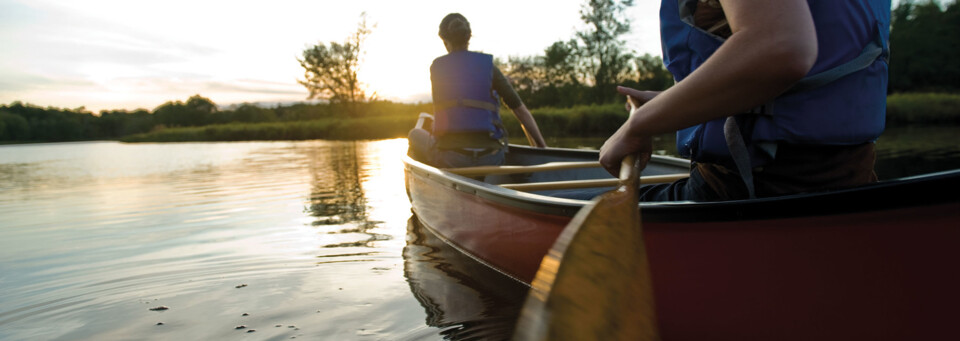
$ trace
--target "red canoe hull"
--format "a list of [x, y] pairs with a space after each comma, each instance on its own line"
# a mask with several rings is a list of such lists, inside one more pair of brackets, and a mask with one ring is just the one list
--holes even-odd
[[[879, 210], [833, 211], [828, 214], [761, 215], [757, 218], [733, 219], [698, 219], [704, 213], [685, 213], [683, 205], [667, 207], [665, 213], [657, 207], [643, 207], [644, 227], [661, 335], [664, 340], [841, 340], [860, 339], [881, 340], [940, 339], [953, 335], [960, 295], [960, 274], [956, 271], [960, 256], [955, 246], [960, 240], [960, 201], [920, 205], [884, 206]], [[568, 213], [544, 212], [483, 194], [485, 188], [465, 189], [460, 184], [438, 181], [437, 173], [421, 172], [407, 164], [407, 184], [414, 210], [421, 223], [460, 251], [509, 276], [529, 284], [540, 261], [571, 217]], [[774, 202], [743, 210], [754, 210], [786, 204]]]

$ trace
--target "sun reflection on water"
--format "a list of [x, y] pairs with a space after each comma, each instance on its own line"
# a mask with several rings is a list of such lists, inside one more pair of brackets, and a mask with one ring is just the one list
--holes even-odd
[[[40, 338], [105, 339], [234, 338], [236, 324], [258, 326], [258, 336], [288, 338], [294, 336], [347, 339], [363, 333], [389, 339], [423, 327], [423, 313], [403, 277], [401, 253], [410, 209], [403, 185], [402, 157], [407, 147], [405, 139], [377, 141], [320, 141], [156, 144], [124, 144], [109, 142], [0, 147], [0, 178], [6, 180], [0, 191], [0, 299], [0, 339]], [[158, 313], [147, 309], [161, 304], [171, 309]]]

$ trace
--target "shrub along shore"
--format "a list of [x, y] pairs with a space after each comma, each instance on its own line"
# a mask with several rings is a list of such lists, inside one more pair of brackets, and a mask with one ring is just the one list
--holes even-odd
[[[103, 112], [99, 117], [86, 112], [53, 108], [44, 108], [16, 103], [9, 106], [0, 106], [0, 143], [45, 142], [95, 140], [119, 140], [125, 142], [167, 142], [324, 139], [339, 140], [383, 139], [405, 137], [416, 121], [419, 113], [433, 110], [430, 104], [408, 104], [380, 102], [367, 104], [354, 116], [336, 114], [340, 111], [325, 104], [308, 105], [298, 104], [293, 106], [268, 109], [245, 106], [237, 109], [208, 114], [208, 123], [191, 126], [179, 126], [161, 121], [145, 110], [134, 112]], [[576, 106], [569, 108], [537, 108], [532, 111], [544, 135], [550, 137], [608, 137], [628, 118], [622, 104]], [[960, 94], [938, 93], [901, 93], [888, 96], [887, 122], [889, 127], [914, 125], [960, 125]], [[501, 113], [512, 142], [525, 141], [517, 120], [504, 108]], [[65, 135], [59, 131], [74, 132]]]
[[[310, 121], [218, 124], [205, 126], [158, 129], [151, 132], [124, 137], [120, 141], [129, 142], [226, 141], [255, 140], [290, 140], [323, 139], [340, 140], [393, 138], [406, 137], [407, 132], [416, 124], [417, 113], [408, 112], [401, 115], [364, 118], [328, 118]], [[582, 137], [598, 137], [609, 136], [626, 120], [627, 114], [622, 104], [577, 106], [568, 108], [540, 108], [531, 110], [544, 136]], [[949, 124], [960, 125], [960, 94], [924, 93], [909, 93], [889, 95], [887, 121], [889, 126]], [[519, 124], [505, 107], [501, 112], [504, 124], [512, 141], [525, 141]]]

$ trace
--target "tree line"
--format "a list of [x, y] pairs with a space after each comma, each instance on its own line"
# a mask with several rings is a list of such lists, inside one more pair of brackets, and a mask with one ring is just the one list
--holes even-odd
[[[97, 116], [84, 108], [66, 109], [39, 106], [17, 102], [0, 106], [0, 142], [54, 142], [111, 139], [172, 128], [195, 127], [233, 123], [247, 124], [255, 123], [312, 121], [333, 118], [340, 118], [346, 109], [342, 104], [320, 103], [300, 103], [268, 107], [247, 103], [221, 108], [209, 99], [195, 94], [184, 101], [169, 101], [150, 111], [146, 109], [129, 110], [103, 110]], [[365, 113], [365, 117], [380, 117], [401, 114], [414, 117], [418, 112], [429, 111], [429, 104], [407, 104], [384, 101], [374, 101], [359, 104], [359, 109]]]
[[619, 99], [614, 87], [621, 85], [650, 90], [664, 90], [673, 84], [673, 78], [665, 68], [660, 58], [648, 54], [640, 55], [634, 51], [628, 50], [622, 36], [630, 31], [631, 22], [625, 15], [625, 10], [634, 4], [628, 0], [590, 0], [581, 6], [580, 12], [583, 28], [575, 33], [571, 39], [558, 41], [545, 48], [542, 55], [509, 57], [505, 62], [500, 61], [499, 66], [510, 79], [528, 107], [558, 107], [567, 108], [578, 105], [611, 103]]
[[[620, 36], [629, 31], [629, 21], [621, 17], [624, 10], [632, 1], [590, 0], [581, 8], [581, 17], [587, 28], [578, 32], [569, 40], [556, 42], [544, 49], [543, 55], [510, 57], [499, 65], [510, 78], [526, 104], [531, 108], [554, 107], [568, 108], [576, 105], [609, 103], [616, 100], [615, 85], [622, 85], [648, 90], [664, 90], [673, 84], [673, 79], [659, 57], [624, 50]], [[960, 5], [955, 1], [944, 4], [934, 0], [904, 0], [892, 11], [890, 39], [891, 55], [889, 62], [889, 93], [920, 92], [938, 92], [955, 93], [960, 91], [960, 45]]]
[[960, 88], [960, 63], [956, 63], [960, 56], [960, 5], [955, 1], [944, 5], [932, 0], [919, 1], [909, 0], [901, 0], [900, 4], [892, 11], [890, 41], [891, 51], [889, 75], [890, 79], [889, 92], [957, 92]]
[[[46, 108], [18, 102], [0, 106], [0, 142], [63, 141], [110, 139], [173, 127], [195, 127], [214, 124], [306, 121], [330, 118], [358, 118], [402, 112], [414, 115], [421, 111], [432, 112], [429, 104], [400, 104], [377, 100], [375, 94], [366, 94], [355, 76], [363, 53], [363, 43], [370, 30], [363, 15], [357, 31], [342, 43], [319, 44], [305, 49], [298, 61], [305, 70], [305, 79], [300, 81], [310, 92], [310, 97], [326, 101], [320, 104], [298, 104], [265, 108], [251, 103], [221, 109], [208, 98], [196, 95], [184, 101], [169, 101], [152, 110], [105, 110], [95, 115], [81, 107], [76, 109]], [[585, 27], [569, 39], [558, 41], [546, 47], [542, 55], [498, 58], [497, 65], [508, 76], [529, 108], [567, 108], [579, 105], [602, 104], [616, 101], [615, 85], [623, 85], [652, 90], [666, 89], [674, 82], [659, 57], [628, 51], [621, 36], [630, 30], [630, 22], [624, 16], [625, 9], [632, 5], [632, 0], [588, 0], [579, 10]], [[960, 88], [960, 64], [953, 62], [960, 59], [960, 6], [956, 1], [945, 4], [931, 0], [904, 0], [893, 10], [890, 38], [890, 93], [937, 92], [957, 93]]]

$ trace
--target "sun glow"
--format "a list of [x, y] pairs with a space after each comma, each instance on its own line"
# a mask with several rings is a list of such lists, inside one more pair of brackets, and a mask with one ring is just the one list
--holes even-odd
[[[308, 92], [296, 82], [304, 74], [296, 60], [305, 47], [318, 43], [341, 42], [354, 31], [364, 11], [373, 31], [367, 41], [359, 78], [382, 99], [405, 102], [430, 101], [429, 66], [433, 59], [446, 53], [437, 34], [437, 25], [444, 15], [459, 11], [470, 20], [473, 31], [470, 50], [486, 52], [502, 59], [514, 56], [539, 54], [554, 41], [570, 39], [581, 21], [578, 13], [582, 0], [553, 1], [548, 7], [541, 3], [494, 0], [484, 2], [427, 0], [414, 3], [383, 0], [363, 0], [344, 2], [294, 0], [269, 3], [240, 0], [226, 3], [207, 0], [128, 1], [114, 0], [59, 1], [55, 0], [0, 0], [0, 82], [0, 104], [16, 101], [68, 108], [86, 106], [87, 110], [153, 108], [165, 102], [200, 94], [222, 105], [244, 102], [288, 102], [305, 100]], [[634, 30], [642, 39], [628, 38], [628, 42], [640, 41], [640, 52], [656, 53], [658, 43], [655, 20], [635, 20]], [[634, 5], [634, 16], [655, 17], [657, 4], [651, 1]]]

